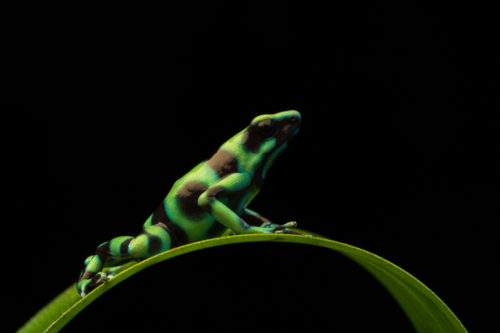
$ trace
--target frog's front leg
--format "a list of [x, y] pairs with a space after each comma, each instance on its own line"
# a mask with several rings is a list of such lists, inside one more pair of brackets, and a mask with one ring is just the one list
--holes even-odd
[[269, 219], [250, 209], [247, 208], [246, 207], [240, 215], [240, 217], [244, 219], [248, 224], [256, 226], [262, 226], [272, 224], [272, 223]]
[[[250, 185], [251, 179], [249, 175], [245, 173], [232, 173], [209, 187], [207, 190], [202, 193], [198, 199], [198, 205], [204, 209], [214, 217], [214, 219], [237, 234], [260, 233], [295, 233], [287, 228], [295, 226], [295, 222], [283, 225], [279, 225], [271, 224], [269, 220], [262, 217], [262, 222], [267, 225], [259, 226], [250, 225], [244, 218], [244, 213], [241, 217], [218, 199], [223, 195], [230, 195], [235, 192], [244, 190]], [[251, 213], [247, 211], [247, 216], [250, 217]], [[256, 212], [253, 217], [255, 220], [260, 218], [256, 218]]]
[[[114, 266], [122, 262], [128, 260], [142, 260], [169, 249], [171, 244], [170, 236], [165, 225], [161, 222], [154, 225], [145, 226], [142, 233], [135, 237], [127, 236], [122, 236], [114, 238], [110, 241], [105, 242], [98, 246], [94, 255], [86, 259], [85, 264], [85, 268], [76, 286], [78, 291], [82, 297], [101, 284], [105, 282], [119, 270], [119, 266]], [[112, 266], [108, 271], [104, 272], [102, 268]]]

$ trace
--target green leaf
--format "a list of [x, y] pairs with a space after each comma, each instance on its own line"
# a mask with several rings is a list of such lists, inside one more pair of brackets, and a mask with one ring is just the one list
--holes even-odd
[[444, 302], [431, 290], [413, 276], [399, 267], [381, 257], [359, 248], [343, 243], [316, 236], [315, 237], [290, 234], [251, 234], [221, 237], [188, 244], [159, 254], [143, 261], [130, 263], [112, 279], [94, 290], [83, 298], [79, 296], [74, 285], [72, 285], [36, 314], [17, 332], [22, 333], [57, 332], [82, 310], [109, 289], [136, 273], [150, 266], [183, 254], [208, 248], [239, 243], [256, 242], [284, 242], [304, 244], [322, 247], [339, 252], [356, 262], [363, 267], [377, 279], [392, 295], [401, 307], [418, 332], [468, 332], [459, 320]]

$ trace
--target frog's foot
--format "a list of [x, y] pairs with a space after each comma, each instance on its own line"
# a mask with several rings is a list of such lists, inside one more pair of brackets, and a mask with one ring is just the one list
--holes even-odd
[[90, 278], [81, 280], [77, 282], [77, 287], [76, 285], [77, 290], [82, 297], [86, 296], [90, 292], [96, 288], [100, 285], [108, 281], [113, 278], [117, 271], [119, 271], [121, 267], [117, 267], [109, 270], [105, 272], [99, 272], [94, 275]]
[[261, 225], [261, 228], [265, 228], [265, 229], [269, 230], [269, 233], [274, 233], [278, 234], [282, 233], [293, 234], [301, 234], [299, 233], [294, 231], [287, 228], [292, 228], [297, 227], [297, 222], [295, 221], [291, 221], [281, 225], [279, 224], [274, 224], [270, 222], [266, 222]]
[[118, 272], [122, 271], [124, 266], [116, 266], [108, 268], [105, 272], [107, 280], [109, 280], [113, 278]]

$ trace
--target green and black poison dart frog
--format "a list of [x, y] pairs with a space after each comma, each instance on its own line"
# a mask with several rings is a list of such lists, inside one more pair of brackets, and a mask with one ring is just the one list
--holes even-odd
[[[267, 172], [277, 156], [286, 148], [291, 138], [298, 133], [301, 120], [300, 112], [292, 110], [269, 115], [259, 115], [244, 129], [223, 144], [211, 158], [199, 164], [181, 178], [176, 181], [164, 200], [143, 225], [143, 232], [136, 237], [126, 236], [119, 236], [99, 245], [94, 254], [85, 260], [85, 267], [76, 286], [78, 292], [83, 297], [99, 285], [110, 279], [122, 267], [118, 266], [125, 261], [145, 259], [159, 253], [181, 245], [219, 236], [229, 229], [235, 234], [258, 233], [296, 233], [288, 228], [297, 226], [295, 222], [289, 222], [281, 225], [272, 223], [266, 218], [247, 208], [248, 205], [260, 190]], [[111, 268], [103, 272], [104, 267]]]

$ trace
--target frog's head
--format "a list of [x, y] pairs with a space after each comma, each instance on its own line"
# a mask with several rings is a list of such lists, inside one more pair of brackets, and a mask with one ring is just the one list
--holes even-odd
[[298, 133], [301, 120], [301, 116], [298, 111], [292, 110], [271, 114], [266, 114], [255, 117], [243, 133], [242, 139], [242, 143], [245, 150], [263, 156], [272, 156], [272, 160], [281, 151], [286, 147], [291, 138]]

